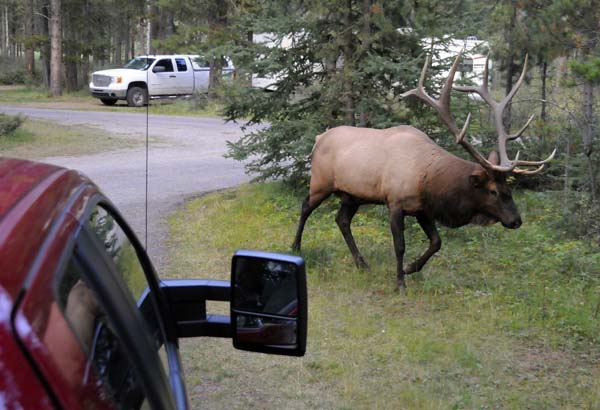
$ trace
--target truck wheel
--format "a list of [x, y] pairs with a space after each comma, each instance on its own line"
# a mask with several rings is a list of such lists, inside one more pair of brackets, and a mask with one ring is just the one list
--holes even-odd
[[118, 99], [114, 99], [102, 98], [100, 100], [104, 105], [108, 106], [112, 106], [116, 104], [117, 100]]
[[127, 93], [127, 101], [129, 106], [137, 107], [141, 107], [147, 104], [148, 97], [146, 89], [139, 87], [131, 87]]

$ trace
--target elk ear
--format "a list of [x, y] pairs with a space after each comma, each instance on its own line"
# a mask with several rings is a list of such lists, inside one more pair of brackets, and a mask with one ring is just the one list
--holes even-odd
[[469, 176], [469, 181], [471, 185], [475, 188], [479, 188], [483, 186], [486, 180], [487, 176], [484, 170], [476, 170], [470, 175]]
[[488, 161], [494, 165], [500, 165], [500, 162], [498, 153], [495, 151], [491, 151], [488, 157]]

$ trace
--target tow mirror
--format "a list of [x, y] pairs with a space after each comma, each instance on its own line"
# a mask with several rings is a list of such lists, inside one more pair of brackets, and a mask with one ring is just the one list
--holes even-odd
[[234, 348], [258, 352], [296, 356], [303, 356], [306, 349], [307, 321], [307, 300], [306, 277], [304, 260], [297, 256], [273, 253], [239, 250], [233, 255], [231, 277], [231, 322]]

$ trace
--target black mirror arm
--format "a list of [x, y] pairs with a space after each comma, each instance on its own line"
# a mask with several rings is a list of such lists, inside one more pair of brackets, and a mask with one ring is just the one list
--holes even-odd
[[231, 287], [229, 281], [211, 280], [176, 280], [161, 280], [161, 289], [165, 294], [175, 321], [178, 337], [182, 338], [191, 337], [209, 337], [232, 338], [232, 329], [230, 317], [227, 315], [207, 314], [206, 301], [216, 301], [229, 302], [231, 298]]

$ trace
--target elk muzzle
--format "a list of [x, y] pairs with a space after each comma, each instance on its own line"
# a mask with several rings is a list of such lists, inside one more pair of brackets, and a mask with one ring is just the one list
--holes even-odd
[[501, 220], [502, 225], [506, 228], [511, 229], [517, 229], [522, 225], [522, 221], [520, 215], [517, 214], [516, 217], [506, 220]]

